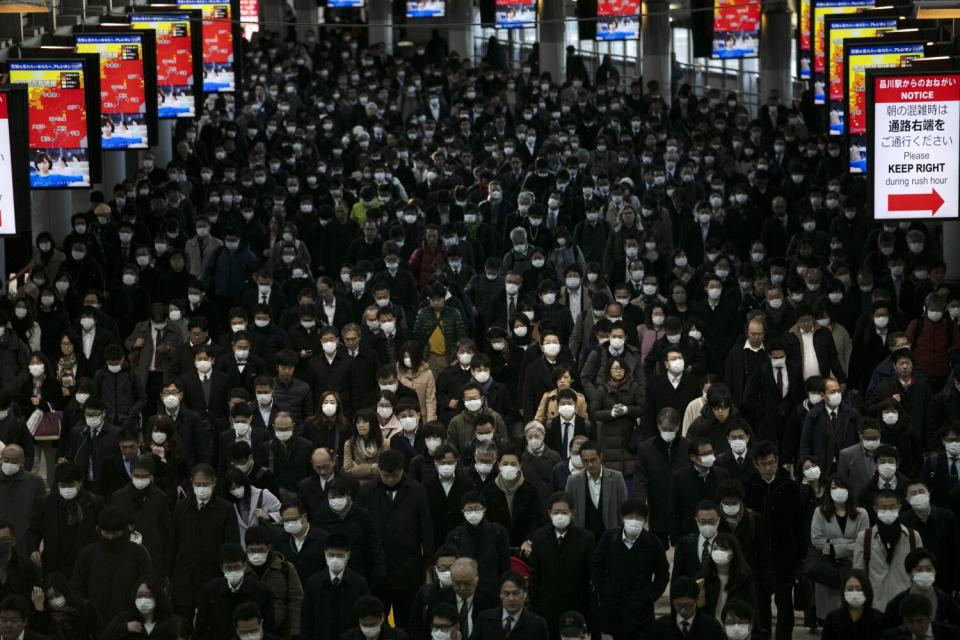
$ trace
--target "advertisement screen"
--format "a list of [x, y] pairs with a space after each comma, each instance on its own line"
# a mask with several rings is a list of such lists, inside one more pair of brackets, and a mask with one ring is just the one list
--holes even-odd
[[868, 112], [867, 128], [871, 134], [868, 157], [874, 221], [913, 219], [942, 220], [960, 218], [960, 92], [960, 77], [957, 73], [897, 72], [871, 69], [866, 73]]
[[845, 119], [848, 132], [847, 144], [850, 156], [850, 172], [863, 174], [866, 167], [866, 141], [867, 137], [865, 91], [865, 69], [870, 68], [893, 68], [902, 66], [905, 59], [924, 57], [924, 42], [893, 42], [870, 44], [855, 41], [844, 43], [844, 61], [846, 78]]
[[808, 80], [811, 76], [812, 58], [812, 50], [811, 41], [812, 37], [811, 20], [811, 4], [812, 0], [800, 0], [799, 21], [798, 54], [799, 78]]
[[327, 0], [327, 8], [363, 8], [364, 4], [364, 0]]
[[731, 0], [714, 0], [713, 35], [712, 57], [716, 59], [750, 58], [758, 56], [761, 19], [761, 5], [759, 1]]
[[197, 117], [196, 106], [193, 48], [191, 16], [189, 13], [172, 13], [168, 14], [131, 14], [130, 19], [131, 27], [135, 29], [152, 29], [156, 32], [158, 104], [158, 117], [162, 119], [187, 118]]
[[235, 86], [233, 28], [230, 2], [219, 0], [177, 0], [177, 6], [182, 9], [201, 9], [203, 18], [202, 34], [203, 44], [203, 92], [208, 93], [235, 92]]
[[10, 94], [3, 90], [0, 94], [0, 236], [13, 235], [17, 233], [16, 207], [17, 195], [15, 188], [13, 152], [10, 134], [11, 130], [10, 121], [11, 112], [10, 103]]
[[143, 38], [137, 34], [122, 35], [92, 34], [76, 34], [75, 39], [77, 53], [96, 53], [100, 55], [101, 145], [103, 149], [141, 149], [149, 147], [144, 63]]
[[252, 40], [254, 34], [260, 30], [259, 21], [259, 0], [240, 0], [240, 17], [242, 28], [243, 38], [248, 41]]
[[875, 0], [814, 0], [812, 12], [813, 22], [813, 39], [812, 43], [814, 103], [819, 105], [826, 104], [826, 75], [825, 16], [830, 15], [836, 15], [853, 13], [862, 8], [875, 6]]
[[598, 0], [597, 7], [597, 32], [596, 39], [600, 41], [630, 40], [639, 38], [640, 24], [639, 16], [640, 0]]
[[828, 91], [828, 114], [830, 135], [844, 135], [844, 85], [843, 64], [844, 57], [843, 43], [845, 39], [860, 38], [874, 38], [882, 32], [896, 30], [899, 21], [895, 18], [857, 19], [851, 18], [831, 18], [826, 21], [826, 41], [828, 49], [827, 77]]
[[411, 19], [432, 18], [438, 18], [445, 17], [445, 0], [409, 0], [406, 4], [406, 17]]
[[496, 0], [496, 27], [508, 29], [515, 28], [534, 27], [536, 24], [536, 0]]
[[83, 61], [12, 60], [8, 62], [10, 83], [25, 84], [28, 88], [29, 160], [29, 180], [31, 188], [86, 188], [91, 186], [90, 157], [90, 135], [85, 92], [86, 80]]

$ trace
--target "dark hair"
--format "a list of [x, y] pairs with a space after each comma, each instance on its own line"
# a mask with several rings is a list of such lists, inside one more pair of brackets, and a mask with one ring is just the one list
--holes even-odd
[[237, 543], [225, 543], [220, 546], [218, 554], [218, 564], [222, 566], [227, 563], [240, 562], [246, 563], [246, 556], [243, 548]]
[[31, 607], [26, 598], [20, 595], [12, 594], [4, 597], [0, 602], [0, 611], [15, 611], [20, 614], [25, 622], [29, 620]]
[[635, 514], [646, 518], [650, 512], [646, 502], [634, 497], [635, 498], [629, 498], [621, 504], [620, 512], [623, 517]]
[[385, 617], [385, 608], [383, 602], [375, 596], [368, 594], [361, 596], [354, 602], [353, 607], [354, 612], [357, 618], [370, 617], [376, 616], [381, 618]]
[[486, 508], [486, 500], [482, 492], [475, 490], [471, 490], [466, 492], [461, 496], [460, 503], [462, 507], [472, 503], [475, 504], [480, 504]]
[[673, 600], [682, 597], [689, 597], [695, 599], [699, 598], [700, 589], [698, 583], [694, 578], [686, 576], [678, 576], [671, 581], [670, 590], [670, 598]]
[[907, 573], [911, 573], [917, 566], [921, 560], [928, 559], [934, 566], [935, 571], [939, 563], [938, 562], [935, 554], [928, 549], [923, 547], [913, 549], [908, 553], [904, 560], [904, 566]]
[[242, 621], [257, 619], [262, 621], [263, 618], [258, 606], [253, 601], [247, 601], [239, 604], [234, 611], [232, 617], [232, 621], [235, 628], [239, 621]]
[[[136, 581], [137, 588], [141, 584], [145, 584], [149, 590], [155, 602], [154, 616], [157, 621], [162, 621], [173, 615], [174, 611], [172, 603], [168, 592], [164, 587], [164, 582], [162, 578], [154, 574], [142, 576]], [[137, 611], [135, 605], [136, 587], [129, 600], [128, 607], [130, 611]], [[68, 602], [71, 600], [68, 595]]]
[[62, 483], [82, 482], [84, 479], [84, 471], [76, 464], [70, 461], [65, 461], [56, 466], [54, 477], [57, 483]]
[[246, 529], [244, 536], [244, 542], [247, 547], [254, 544], [263, 544], [272, 545], [272, 540], [273, 536], [266, 526], [262, 525], [257, 525]]
[[742, 620], [748, 620], [753, 623], [756, 619], [756, 611], [752, 605], [742, 600], [736, 599], [728, 600], [722, 611], [721, 620], [722, 624], [728, 614], [732, 614]]
[[744, 499], [745, 493], [743, 485], [737, 478], [730, 478], [729, 479], [722, 481], [717, 488], [717, 499], [721, 501], [725, 498], [736, 498], [742, 502]]
[[[723, 532], [716, 534], [712, 547], [714, 550], [718, 546], [730, 550], [733, 554], [729, 572], [729, 578], [726, 588], [728, 592], [753, 579], [748, 560], [744, 554], [738, 538], [734, 534]], [[701, 575], [712, 575], [717, 571], [715, 562], [710, 557], [701, 569]]]
[[381, 471], [388, 473], [393, 473], [400, 471], [404, 468], [404, 455], [399, 451], [391, 449], [386, 449], [380, 453], [378, 460], [378, 464]]
[[840, 488], [848, 489], [848, 496], [845, 508], [848, 516], [856, 514], [858, 509], [855, 492], [850, 490], [848, 479], [839, 474], [837, 474], [827, 479], [823, 485], [825, 489], [821, 500], [820, 511], [824, 518], [828, 520], [832, 518], [836, 512], [836, 505], [831, 495], [830, 488], [831, 483]]
[[526, 591], [527, 589], [527, 580], [521, 575], [514, 571], [506, 571], [501, 577], [499, 583], [501, 588], [506, 582], [511, 582], [517, 585], [521, 590]]
[[855, 578], [860, 582], [865, 598], [864, 608], [868, 610], [872, 607], [873, 595], [873, 591], [872, 584], [869, 577], [864, 570], [857, 569], [847, 569], [842, 576], [841, 591], [841, 595], [840, 599], [842, 609], [850, 608], [842, 594], [846, 587], [846, 582], [851, 578]]
[[459, 618], [457, 610], [455, 605], [449, 602], [441, 602], [431, 607], [429, 615], [431, 623], [434, 618], [441, 618], [449, 621], [453, 623], [457, 623]]
[[777, 446], [768, 440], [762, 440], [754, 447], [754, 458], [755, 462], [762, 458], [772, 455], [777, 458], [778, 454]]
[[460, 551], [454, 544], [443, 544], [436, 549], [433, 558], [435, 563], [442, 557], [449, 557], [451, 556], [456, 558], [460, 556]]
[[[902, 619], [923, 616], [928, 618], [932, 618], [932, 605], [930, 601], [927, 597], [917, 594], [908, 592], [901, 601], [899, 607], [899, 611]], [[5, 598], [3, 602], [0, 602], [0, 610], [4, 609], [3, 604], [7, 599]]]
[[547, 502], [546, 507], [548, 511], [556, 504], [561, 503], [565, 503], [572, 511], [574, 508], [574, 499], [572, 495], [564, 491], [557, 491], [550, 496]]

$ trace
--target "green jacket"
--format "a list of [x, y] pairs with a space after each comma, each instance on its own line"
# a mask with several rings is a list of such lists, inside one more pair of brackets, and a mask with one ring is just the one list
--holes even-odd
[[[449, 306], [445, 306], [439, 320], [446, 344], [447, 355], [454, 353], [456, 349], [456, 343], [461, 339], [467, 337], [464, 323], [459, 311]], [[418, 310], [413, 329], [413, 336], [415, 340], [423, 344], [424, 357], [429, 356], [429, 339], [438, 323], [438, 319], [434, 311], [429, 305]]]

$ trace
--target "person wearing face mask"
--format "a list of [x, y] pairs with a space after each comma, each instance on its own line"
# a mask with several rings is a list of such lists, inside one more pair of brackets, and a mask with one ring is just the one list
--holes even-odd
[[150, 307], [151, 319], [138, 322], [124, 342], [124, 348], [131, 354], [129, 370], [133, 372], [144, 390], [142, 416], [144, 420], [157, 413], [160, 392], [164, 378], [170, 367], [170, 361], [166, 354], [173, 354], [179, 346], [184, 343], [185, 337], [174, 323], [167, 320], [167, 305], [155, 304]]
[[244, 291], [250, 271], [258, 259], [246, 245], [241, 243], [241, 235], [238, 227], [230, 226], [225, 229], [223, 235], [224, 245], [216, 250], [204, 266], [202, 277], [205, 289], [208, 293], [221, 308], [226, 309], [232, 307], [232, 302], [240, 298]]
[[848, 572], [841, 586], [840, 608], [836, 610], [836, 599], [830, 604], [834, 609], [827, 615], [824, 623], [823, 636], [826, 640], [838, 640], [844, 638], [874, 638], [882, 636], [886, 623], [882, 612], [873, 607], [873, 590], [868, 577], [863, 571], [853, 569]]
[[[570, 495], [557, 491], [546, 501], [549, 523], [535, 531], [531, 538], [533, 549], [528, 561], [531, 570], [530, 583], [530, 603], [538, 611], [542, 613], [551, 630], [551, 637], [576, 625], [564, 623], [564, 618], [568, 617], [567, 611], [590, 611], [590, 560], [596, 541], [591, 532], [573, 522], [575, 514]], [[579, 627], [582, 633], [586, 626], [581, 616]], [[572, 637], [567, 633], [562, 633], [564, 638]]]
[[416, 316], [411, 336], [417, 344], [417, 349], [426, 354], [426, 361], [435, 378], [439, 378], [444, 369], [448, 366], [452, 355], [459, 352], [460, 341], [467, 337], [463, 316], [455, 306], [446, 303], [447, 290], [444, 285], [437, 283], [427, 288], [426, 294], [429, 304], [421, 308]]
[[723, 627], [717, 618], [700, 611], [697, 604], [700, 597], [700, 587], [694, 578], [680, 577], [671, 580], [670, 589], [671, 609], [669, 614], [661, 616], [654, 625], [651, 633], [652, 637], [679, 640], [688, 638], [692, 640], [705, 640], [709, 639], [720, 640], [725, 637]]
[[372, 519], [372, 529], [384, 542], [384, 551], [386, 555], [386, 574], [382, 594], [393, 607], [398, 626], [405, 626], [416, 592], [424, 580], [419, 569], [425, 566], [423, 557], [432, 557], [434, 548], [427, 496], [422, 486], [406, 477], [403, 470], [404, 458], [401, 452], [394, 450], [385, 450], [378, 460], [379, 478], [363, 486], [357, 498], [357, 504], [368, 511]]
[[788, 357], [788, 352], [780, 339], [768, 340], [765, 346], [766, 356], [757, 366], [752, 376], [747, 380], [744, 392], [744, 412], [749, 418], [752, 425], [757, 425], [760, 439], [770, 439], [775, 437], [772, 430], [774, 425], [787, 424], [792, 411], [803, 401], [805, 393], [799, 364]]
[[709, 557], [705, 561], [700, 576], [703, 581], [704, 601], [703, 613], [714, 616], [718, 621], [727, 602], [732, 601], [744, 602], [756, 608], [755, 578], [752, 573], [750, 566], [736, 537], [728, 533], [717, 533], [711, 545]]
[[776, 628], [772, 625], [771, 597], [775, 600], [778, 611], [787, 611], [792, 609], [792, 592], [799, 564], [807, 554], [809, 530], [802, 503], [799, 486], [780, 465], [777, 446], [770, 441], [762, 441], [754, 446], [754, 465], [758, 473], [745, 488], [745, 505], [760, 515], [765, 541], [773, 556], [770, 568], [774, 579], [758, 588], [758, 626], [771, 636], [775, 633], [780, 638], [789, 638], [794, 625], [794, 616], [777, 616]]
[[917, 367], [923, 369], [934, 392], [938, 392], [942, 388], [951, 369], [949, 354], [960, 345], [960, 329], [957, 324], [951, 321], [946, 312], [947, 300], [935, 292], [926, 296], [924, 314], [909, 323], [906, 330], [907, 338], [913, 349]]
[[283, 637], [290, 635], [299, 635], [303, 586], [294, 566], [280, 553], [273, 549], [273, 535], [267, 526], [253, 526], [245, 532], [244, 540], [250, 573], [258, 578], [269, 588], [273, 595], [274, 624], [277, 632]]
[[202, 345], [193, 349], [192, 370], [183, 374], [183, 404], [188, 408], [198, 413], [207, 424], [216, 424], [225, 423], [227, 418], [226, 412], [230, 381], [226, 373], [215, 367], [216, 359], [219, 354], [212, 346]]
[[460, 500], [461, 516], [461, 524], [450, 530], [445, 539], [447, 544], [454, 545], [459, 551], [459, 557], [471, 558], [476, 561], [478, 570], [478, 589], [495, 593], [500, 576], [510, 568], [510, 544], [508, 531], [501, 525], [491, 521], [487, 516], [488, 508], [486, 499], [481, 491], [472, 490], [463, 494]]
[[540, 494], [541, 501], [545, 501], [553, 491], [553, 469], [561, 460], [559, 452], [549, 447], [545, 440], [546, 427], [538, 421], [530, 421], [524, 428], [524, 438], [526, 445], [521, 456], [521, 465], [525, 480], [534, 485]]
[[616, 638], [640, 637], [646, 635], [645, 629], [654, 622], [654, 602], [665, 591], [669, 578], [669, 567], [664, 550], [658, 538], [645, 529], [649, 513], [647, 506], [635, 497], [625, 501], [621, 507], [623, 526], [606, 530], [597, 543], [594, 553], [593, 588], [599, 607], [596, 613], [600, 631]]
[[72, 462], [64, 462], [57, 466], [54, 477], [56, 489], [45, 499], [40, 518], [35, 544], [39, 547], [42, 540], [43, 551], [33, 550], [31, 555], [35, 562], [39, 560], [45, 573], [56, 572], [71, 574], [79, 552], [85, 546], [98, 540], [96, 520], [103, 507], [103, 499], [85, 490], [83, 484], [84, 472]]
[[252, 602], [244, 602], [236, 607], [232, 615], [233, 629], [236, 640], [279, 640], [281, 636], [265, 631], [265, 621], [257, 605]]
[[231, 504], [214, 493], [217, 482], [216, 472], [209, 464], [201, 463], [193, 468], [190, 475], [192, 494], [189, 498], [179, 501], [174, 510], [170, 552], [172, 569], [171, 582], [178, 596], [176, 604], [178, 613], [191, 613], [202, 603], [204, 585], [224, 574], [218, 560], [221, 546], [225, 543], [234, 543], [239, 551], [240, 562], [245, 562], [245, 555], [239, 545], [240, 537], [236, 514]]
[[79, 323], [79, 332], [80, 340], [76, 345], [82, 353], [87, 362], [87, 366], [90, 371], [97, 371], [105, 367], [103, 353], [108, 344], [119, 343], [116, 333], [106, 328], [106, 322], [100, 322], [103, 315], [100, 310], [88, 304], [89, 300], [85, 300], [85, 306], [81, 308]]
[[107, 368], [96, 373], [94, 377], [95, 393], [103, 400], [106, 407], [107, 422], [123, 427], [137, 425], [145, 403], [144, 390], [125, 357], [121, 345], [114, 344], [107, 346], [104, 352]]
[[[137, 455], [130, 462], [131, 475], [127, 484], [112, 494], [111, 504], [119, 508], [128, 510], [133, 516], [133, 529], [141, 538], [141, 543], [150, 553], [152, 558], [169, 558], [173, 525], [168, 503], [168, 495], [155, 481], [157, 465], [152, 455]], [[168, 566], [158, 566], [154, 569], [159, 575], [166, 576], [169, 571]]]
[[486, 518], [506, 528], [510, 535], [510, 546], [523, 547], [522, 552], [528, 554], [530, 550], [529, 537], [533, 530], [543, 524], [545, 520], [539, 493], [534, 485], [525, 479], [522, 472], [521, 453], [506, 443], [499, 452], [498, 476], [492, 482], [483, 487], [482, 491], [487, 504]]
[[136, 591], [138, 577], [151, 574], [153, 565], [148, 551], [142, 546], [130, 540], [129, 520], [127, 515], [114, 506], [106, 506], [100, 512], [96, 521], [99, 538], [80, 550], [73, 570], [71, 582], [83, 597], [88, 598], [102, 616], [112, 618], [128, 608], [130, 595]]
[[194, 277], [200, 277], [202, 272], [202, 265], [216, 253], [219, 248], [223, 246], [223, 241], [219, 238], [211, 235], [211, 224], [209, 218], [203, 215], [196, 218], [195, 223], [196, 235], [186, 241], [185, 248], [190, 274]]
[[69, 276], [75, 291], [82, 292], [94, 290], [99, 291], [104, 291], [104, 277], [102, 265], [91, 253], [88, 245], [89, 239], [85, 241], [75, 241], [70, 244], [64, 244], [63, 247], [69, 247], [70, 251], [60, 268], [57, 277], [62, 274]]
[[923, 545], [922, 537], [915, 530], [907, 528], [900, 521], [901, 497], [891, 489], [881, 489], [872, 496], [871, 506], [876, 522], [858, 534], [854, 547], [853, 567], [866, 573], [873, 589], [875, 607], [885, 609], [888, 603], [899, 593], [910, 588], [913, 578], [906, 568], [905, 561], [909, 553]]
[[689, 441], [680, 434], [680, 414], [672, 407], [664, 407], [657, 415], [657, 434], [641, 442], [637, 448], [637, 455], [634, 470], [634, 496], [646, 502], [650, 508], [649, 530], [660, 539], [665, 549], [669, 547], [670, 515], [668, 498], [672, 474], [676, 471], [688, 467], [690, 463], [685, 454], [689, 447]]
[[254, 604], [263, 617], [262, 626], [267, 631], [275, 631], [275, 611], [272, 591], [249, 567], [246, 552], [238, 543], [224, 543], [219, 549], [217, 557], [222, 575], [209, 581], [204, 585], [196, 616], [195, 631], [198, 636], [218, 640], [234, 640], [233, 616], [238, 607], [245, 603]]
[[641, 435], [648, 437], [654, 434], [651, 427], [657, 423], [656, 419], [660, 410], [666, 407], [672, 408], [680, 414], [685, 411], [690, 402], [702, 396], [704, 392], [700, 379], [687, 372], [687, 363], [681, 350], [670, 345], [664, 351], [659, 366], [660, 372], [647, 379], [646, 392], [646, 419], [641, 422]]
[[924, 478], [928, 484], [931, 496], [931, 501], [936, 507], [950, 508], [949, 495], [956, 482], [951, 470], [955, 468], [960, 472], [960, 425], [951, 420], [942, 427], [940, 433], [940, 444], [934, 451], [926, 456], [924, 462], [920, 477]]
[[670, 478], [669, 529], [671, 542], [679, 541], [681, 536], [698, 532], [695, 516], [698, 504], [705, 500], [716, 501], [718, 488], [721, 483], [729, 478], [729, 473], [715, 466], [716, 458], [714, 449], [709, 439], [696, 438], [691, 439], [685, 455], [691, 464], [679, 468], [673, 472]]
[[[934, 576], [926, 576], [925, 581], [930, 582], [935, 581], [938, 592], [951, 593], [957, 580], [955, 546], [951, 541], [956, 539], [957, 531], [957, 523], [952, 511], [931, 504], [930, 492], [926, 482], [922, 480], [911, 480], [907, 486], [906, 495], [910, 509], [903, 512], [900, 521], [909, 528], [915, 530], [923, 537], [925, 549], [936, 558], [939, 569], [934, 570]], [[960, 620], [960, 615], [953, 619]], [[955, 610], [960, 612], [960, 606]], [[956, 621], [949, 622], [956, 625]]]
[[723, 282], [718, 276], [708, 274], [704, 279], [703, 289], [705, 293], [704, 299], [695, 303], [693, 307], [693, 314], [703, 322], [704, 349], [707, 360], [708, 369], [712, 371], [720, 371], [736, 337], [737, 328], [737, 303], [732, 297], [723, 295]]
[[[920, 468], [919, 448], [930, 449], [936, 446], [936, 435], [932, 425], [931, 411], [934, 404], [934, 396], [929, 383], [914, 375], [915, 354], [911, 349], [903, 348], [895, 351], [891, 356], [895, 375], [880, 382], [865, 404], [865, 409], [881, 416], [886, 424], [885, 432], [895, 426], [909, 438], [900, 437], [890, 442], [900, 448], [909, 442], [914, 445], [901, 449], [905, 471], [911, 478]], [[898, 420], [890, 422], [895, 414]], [[884, 418], [884, 410], [889, 414]]]
[[816, 404], [804, 417], [800, 440], [799, 454], [803, 456], [813, 456], [821, 468], [831, 468], [837, 461], [840, 451], [857, 443], [857, 436], [862, 418], [860, 414], [843, 395], [841, 383], [833, 378], [825, 378], [822, 383], [819, 392], [823, 401]]
[[107, 422], [105, 406], [101, 399], [95, 396], [88, 399], [84, 406], [84, 425], [70, 430], [68, 437], [60, 439], [56, 455], [58, 460], [62, 459], [71, 460], [84, 470], [86, 488], [99, 495], [103, 494], [104, 471], [106, 462], [119, 448], [119, 440], [120, 428]]
[[537, 409], [545, 393], [555, 388], [555, 384], [552, 378], [552, 373], [559, 363], [565, 363], [573, 360], [568, 350], [564, 349], [558, 329], [548, 324], [540, 325], [541, 335], [539, 349], [541, 356], [532, 360], [525, 368], [520, 393], [521, 416], [530, 417], [537, 415]]

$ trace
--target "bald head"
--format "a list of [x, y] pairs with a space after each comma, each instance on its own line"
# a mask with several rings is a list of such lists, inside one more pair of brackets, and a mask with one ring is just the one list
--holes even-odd
[[452, 586], [457, 595], [464, 599], [470, 598], [475, 594], [478, 583], [478, 567], [477, 563], [474, 559], [464, 557], [456, 560], [451, 567], [451, 572]]
[[321, 477], [325, 479], [332, 477], [334, 470], [334, 458], [332, 452], [327, 448], [316, 448], [311, 456], [311, 463], [315, 472]]

